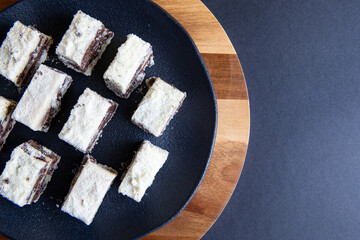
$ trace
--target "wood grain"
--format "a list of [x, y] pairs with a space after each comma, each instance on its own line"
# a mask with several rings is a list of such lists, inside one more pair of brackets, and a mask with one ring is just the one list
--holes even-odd
[[248, 99], [247, 90], [243, 73], [241, 66], [236, 54], [218, 54], [200, 53], [204, 61], [212, 80], [217, 98], [218, 99], [241, 99], [246, 100]]
[[0, 11], [1, 11], [6, 8], [17, 2], [19, 0], [1, 0], [0, 3]]
[[169, 13], [186, 29], [193, 39], [201, 53], [205, 53], [236, 54], [236, 53], [230, 41], [222, 27], [214, 16], [200, 0], [152, 0]]
[[219, 116], [218, 129], [217, 138], [212, 158], [207, 172], [203, 181], [195, 195], [186, 208], [172, 222], [155, 232], [145, 237], [144, 239], [151, 240], [180, 239], [200, 239], [212, 225], [225, 207], [235, 187], [243, 165], [246, 153], [248, 138], [248, 132], [249, 128], [244, 126], [249, 121], [248, 106], [248, 100], [236, 100], [218, 99]]
[[[245, 80], [241, 66], [234, 49], [226, 34], [216, 19], [201, 1], [197, 0], [154, 0], [154, 2], [164, 9], [178, 21], [189, 32], [201, 54], [213, 82], [218, 104], [218, 125], [217, 136], [213, 154], [208, 170], [202, 183], [193, 198], [185, 209], [171, 222], [162, 228], [143, 238], [147, 240], [184, 239], [200, 239], [217, 219], [226, 205], [238, 181], [244, 162], [248, 143], [250, 122], [249, 104]], [[0, 0], [0, 10], [16, 2], [16, 0]], [[0, 235], [0, 240], [8, 239]]]

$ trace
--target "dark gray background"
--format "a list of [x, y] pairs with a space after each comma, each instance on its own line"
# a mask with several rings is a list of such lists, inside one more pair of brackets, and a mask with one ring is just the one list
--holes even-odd
[[250, 97], [251, 115], [251, 130], [249, 147], [243, 171], [239, 182], [229, 203], [218, 220], [203, 239], [360, 239], [360, 98], [360, 1], [320, 0], [307, 1], [277, 0], [202, 0], [218, 19], [229, 36], [236, 50], [243, 67]]

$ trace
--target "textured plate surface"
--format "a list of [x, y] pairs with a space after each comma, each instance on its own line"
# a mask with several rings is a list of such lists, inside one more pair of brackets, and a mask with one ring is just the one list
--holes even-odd
[[[154, 4], [148, 1], [109, 0], [105, 1], [89, 0], [76, 1], [68, 0], [25, 0], [0, 13], [0, 42], [4, 39], [8, 30], [17, 19], [27, 25], [36, 25], [40, 31], [53, 36], [54, 43], [50, 50], [49, 57], [45, 64], [59, 69], [71, 75], [75, 80], [62, 100], [62, 109], [52, 123], [48, 133], [34, 132], [18, 122], [0, 154], [0, 171], [2, 171], [14, 147], [30, 139], [46, 146], [62, 156], [60, 164], [47, 188], [38, 203], [21, 208], [0, 197], [0, 233], [15, 239], [130, 239], [140, 237], [160, 227], [175, 217], [185, 206], [191, 198], [199, 185], [209, 163], [214, 141], [217, 121], [216, 114], [216, 101], [211, 81], [199, 54], [190, 38], [180, 25]], [[116, 192], [121, 178], [116, 178], [97, 214], [92, 224], [88, 226], [58, 209], [68, 191], [72, 179], [84, 155], [56, 137], [68, 117], [72, 107], [87, 86], [100, 94], [119, 103], [118, 111], [105, 129], [98, 143], [91, 153], [101, 163], [119, 169], [129, 164], [135, 151], [143, 140], [146, 139], [170, 152], [168, 160], [157, 175], [153, 184], [148, 190], [140, 204]], [[181, 109], [171, 122], [162, 136], [157, 138], [145, 132], [130, 122], [131, 115], [147, 89], [144, 84], [126, 100], [118, 98], [114, 93], [107, 89], [102, 79], [102, 75], [115, 55], [118, 48], [129, 33], [134, 33], [153, 45], [156, 66], [146, 69], [146, 77], [158, 76], [183, 91], [187, 91], [187, 96]], [[116, 34], [90, 78], [67, 68], [55, 58], [55, 48], [71, 21], [73, 15], [79, 9], [103, 22], [105, 26]], [[20, 100], [21, 92], [9, 81], [0, 76], [0, 95], [16, 100]]]

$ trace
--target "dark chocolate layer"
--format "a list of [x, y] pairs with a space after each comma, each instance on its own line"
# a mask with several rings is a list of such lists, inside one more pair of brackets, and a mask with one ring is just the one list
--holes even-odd
[[56, 102], [55, 104], [51, 104], [51, 107], [47, 113], [43, 121], [43, 127], [41, 131], [47, 132], [50, 126], [51, 121], [61, 109], [61, 100], [63, 96], [67, 90], [70, 86], [72, 82], [72, 78], [68, 76], [67, 76], [57, 95], [57, 97], [55, 101]]
[[90, 45], [84, 55], [81, 65], [80, 70], [84, 72], [86, 71], [91, 63], [96, 60], [99, 55], [102, 51], [102, 47], [105, 45], [108, 40], [113, 38], [114, 34], [114, 33], [110, 31], [103, 26], [97, 33], [95, 38]]
[[92, 62], [96, 60], [102, 52], [103, 49], [108, 41], [112, 39], [114, 35], [114, 33], [107, 29], [103, 26], [97, 33], [94, 40], [91, 43], [86, 51], [84, 55], [80, 66], [76, 63], [69, 59], [64, 56], [59, 56], [60, 60], [66, 65], [68, 65], [77, 70], [80, 72], [85, 73], [88, 69]]
[[[166, 124], [162, 130], [159, 136], [161, 136], [171, 120], [176, 114], [179, 110], [182, 105], [184, 100], [186, 97], [186, 93], [185, 93], [183, 98], [180, 102], [180, 103], [177, 108], [176, 111], [174, 111], [173, 115], [168, 119]], [[152, 133], [147, 130], [141, 123], [136, 122], [132, 120], [133, 123], [142, 129], [146, 132], [152, 134]], [[156, 80], [157, 79], [156, 77], [152, 77], [147, 80], [150, 87], [151, 87]], [[175, 87], [170, 84], [174, 89]]]
[[30, 204], [37, 201], [38, 200], [45, 189], [46, 188], [46, 184], [44, 187], [45, 178], [47, 177], [47, 172], [49, 168], [49, 163], [47, 163], [45, 167], [41, 169], [37, 180], [27, 200], [28, 203]]
[[84, 157], [83, 161], [84, 165], [88, 159], [91, 162], [96, 164], [102, 168], [112, 173], [117, 174], [117, 171], [112, 168], [105, 165], [101, 164], [98, 163], [95, 158], [93, 158], [90, 154], [86, 154]]
[[91, 152], [91, 151], [95, 145], [99, 137], [102, 132], [103, 129], [109, 121], [110, 121], [114, 114], [118, 106], [118, 105], [116, 102], [109, 100], [109, 102], [111, 105], [106, 115], [103, 119], [100, 125], [99, 126], [98, 131], [93, 137], [91, 141], [91, 142], [86, 150], [86, 152]]
[[27, 85], [30, 81], [37, 69], [40, 64], [40, 60], [43, 55], [43, 54], [47, 53], [52, 43], [52, 39], [48, 37], [40, 36], [40, 40], [39, 44], [35, 50], [30, 56], [29, 60], [26, 66], [22, 72], [19, 76], [15, 84], [19, 87], [23, 85]]
[[8, 123], [3, 127], [1, 122], [0, 126], [0, 151], [5, 143], [7, 138], [9, 134], [12, 130], [16, 122], [15, 120], [11, 118], [11, 115], [14, 110], [16, 106], [15, 102], [14, 104], [11, 104], [7, 110], [8, 114], [9, 113], [5, 120], [4, 121]]
[[37, 201], [40, 197], [43, 192], [46, 188], [49, 181], [50, 180], [46, 178], [50, 178], [57, 167], [57, 165], [60, 160], [60, 156], [57, 155], [51, 151], [51, 152], [45, 150], [43, 146], [32, 140], [27, 141], [22, 147], [23, 150], [30, 155], [30, 153], [27, 147], [27, 144], [39, 151], [42, 155], [44, 155], [49, 158], [50, 158], [50, 161], [43, 156], [32, 156], [35, 158], [41, 161], [42, 161], [46, 162], [46, 165], [41, 170], [35, 185], [29, 197], [28, 202], [30, 204]]
[[47, 179], [48, 177], [51, 178], [52, 175], [55, 169], [56, 171], [57, 167], [57, 166], [60, 160], [60, 158], [56, 159], [55, 159], [50, 163], [50, 167], [49, 165], [45, 174], [44, 172], [44, 174], [41, 181], [38, 181], [38, 184], [35, 185], [36, 191], [33, 197], [32, 202], [37, 202], [44, 190], [45, 190], [50, 179], [49, 179]]
[[139, 74], [144, 74], [146, 67], [150, 67], [152, 64], [153, 58], [153, 54], [152, 47], [150, 47], [150, 50], [148, 55], [144, 57], [144, 59], [142, 63], [138, 68], [133, 77], [127, 90], [124, 95], [120, 90], [119, 90], [117, 86], [107, 79], [105, 79], [106, 86], [111, 90], [118, 96], [127, 99], [130, 95], [142, 82], [144, 78], [145, 77], [139, 78]]
[[[47, 157], [53, 160], [60, 160], [60, 156], [59, 156], [53, 152], [48, 150], [43, 146], [39, 144], [33, 140], [30, 140], [25, 143], [28, 144], [32, 147], [40, 152]], [[26, 148], [24, 144], [22, 148], [26, 153], [30, 154], [27, 148]], [[46, 158], [36, 157], [39, 161], [40, 160], [47, 162]]]
[[151, 77], [147, 79], [146, 82], [145, 81], [147, 87], [149, 88], [155, 83], [156, 79], [159, 79], [156, 77]]

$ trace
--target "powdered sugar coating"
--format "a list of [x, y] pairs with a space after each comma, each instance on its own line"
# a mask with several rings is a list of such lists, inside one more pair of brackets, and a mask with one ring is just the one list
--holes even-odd
[[[16, 84], [16, 85], [20, 86], [21, 82], [19, 83], [19, 78], [22, 73], [27, 66], [32, 55], [34, 53], [41, 42], [41, 37], [44, 38], [50, 39], [52, 38], [32, 28], [28, 27], [24, 25], [20, 22], [16, 21], [13, 26], [8, 33], [0, 48], [0, 74]], [[45, 61], [47, 54], [46, 50], [40, 59], [40, 63]]]
[[[120, 46], [116, 55], [114, 59], [102, 77], [107, 81], [109, 81], [112, 86], [116, 86], [117, 90], [125, 95], [130, 86], [131, 82], [139, 68], [150, 57], [150, 62], [149, 64], [150, 66], [155, 65], [152, 56], [152, 49], [151, 45], [143, 40], [137, 36], [133, 34], [129, 34], [125, 43]], [[136, 79], [142, 81], [145, 75], [144, 73], [140, 73]]]
[[140, 103], [138, 107], [134, 113], [131, 119], [134, 123], [152, 134], [157, 137], [161, 135], [164, 130], [171, 119], [177, 111], [181, 105], [186, 96], [186, 93], [180, 91], [174, 87], [157, 77], [155, 81], [148, 91]]
[[17, 103], [15, 101], [7, 99], [7, 98], [0, 96], [0, 146], [0, 150], [1, 150], [6, 141], [6, 140], [13, 128], [16, 122], [12, 117], [12, 114], [14, 110]]
[[140, 147], [135, 156], [119, 187], [118, 191], [124, 195], [134, 199], [135, 201], [140, 202], [145, 193], [147, 188], [151, 186], [154, 180], [157, 173], [165, 162], [168, 156], [168, 152], [150, 143], [149, 141], [145, 140]]
[[86, 75], [86, 76], [90, 76], [94, 67], [100, 58], [113, 37], [113, 32], [109, 31], [98, 19], [93, 18], [79, 10], [75, 15], [68, 29], [56, 49], [56, 53], [61, 61], [68, 67], [73, 69]]
[[102, 130], [101, 126], [105, 119], [109, 114], [110, 110], [115, 104], [117, 108], [117, 104], [114, 102], [101, 96], [88, 88], [86, 88], [82, 95], [79, 98], [77, 104], [73, 108], [68, 119], [63, 128], [59, 134], [59, 138], [72, 145], [76, 148], [83, 152], [90, 152], [93, 146], [92, 145], [94, 138], [98, 138]]
[[61, 210], [71, 215], [72, 216], [81, 220], [88, 225], [92, 222], [95, 215], [102, 202], [104, 197], [111, 185], [117, 174], [117, 173], [114, 169], [109, 170], [109, 167], [101, 165], [96, 163], [94, 159], [91, 161], [88, 159], [83, 165], [77, 174], [74, 181], [71, 189], [66, 198]]
[[2, 96], [0, 96], [0, 122], [4, 122], [9, 115], [11, 116], [12, 112], [16, 105], [16, 102], [12, 100], [10, 100]]
[[[35, 195], [36, 195], [39, 190], [41, 195], [43, 189], [34, 190], [37, 184], [41, 184], [45, 181], [45, 187], [51, 179], [52, 169], [51, 174], [47, 175], [48, 171], [47, 168], [51, 167], [55, 169], [57, 167], [57, 163], [60, 159], [60, 157], [50, 150], [42, 146], [43, 153], [27, 142], [20, 145], [14, 149], [11, 155], [11, 159], [7, 162], [4, 170], [0, 177], [0, 194], [21, 207], [27, 204], [31, 204]], [[55, 166], [50, 163], [55, 161], [56, 161]], [[56, 156], [50, 159], [49, 155]]]
[[104, 25], [98, 20], [93, 18], [79, 10], [75, 15], [68, 29], [56, 49], [56, 54], [61, 55], [71, 60], [80, 66], [82, 62], [83, 57], [86, 51], [89, 47], [92, 41], [94, 40], [97, 33]]
[[40, 66], [34, 76], [18, 104], [13, 114], [15, 120], [22, 123], [35, 131], [47, 131], [48, 126], [45, 126], [45, 122], [48, 121], [50, 111], [58, 111], [60, 106], [61, 98], [66, 92], [72, 81], [71, 76], [57, 70], [51, 68], [45, 65], [40, 65]]

